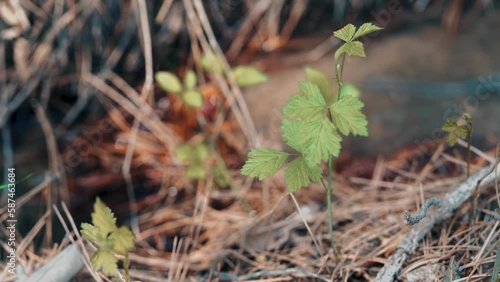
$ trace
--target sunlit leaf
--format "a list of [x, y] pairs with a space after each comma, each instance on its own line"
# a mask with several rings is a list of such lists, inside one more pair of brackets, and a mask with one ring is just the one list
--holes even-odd
[[112, 243], [114, 251], [119, 254], [124, 255], [130, 250], [134, 247], [134, 243], [135, 237], [128, 227], [124, 226], [121, 226], [121, 227], [117, 229], [110, 234], [109, 239]]
[[338, 59], [341, 55], [345, 53], [346, 54], [352, 56], [366, 57], [364, 50], [363, 44], [359, 41], [351, 41], [343, 44], [335, 53], [335, 60], [339, 60]]
[[322, 170], [319, 165], [309, 166], [303, 157], [299, 157], [293, 161], [288, 164], [284, 172], [285, 176], [285, 180], [287, 187], [290, 192], [294, 192], [300, 189], [300, 188], [308, 186], [312, 182], [317, 182], [321, 180], [322, 176]]
[[183, 89], [180, 81], [176, 75], [170, 72], [162, 71], [155, 73], [155, 78], [160, 87], [165, 91], [171, 93], [180, 93]]
[[382, 30], [383, 28], [377, 26], [372, 24], [373, 23], [366, 23], [361, 26], [360, 26], [352, 38], [353, 40], [357, 38], [368, 34], [379, 30]]
[[351, 40], [355, 33], [356, 28], [355, 27], [354, 25], [350, 24], [349, 24], [338, 30], [334, 32], [334, 36], [338, 38], [347, 42]]
[[264, 73], [253, 67], [248, 65], [240, 65], [232, 69], [233, 72], [236, 79], [237, 84], [241, 87], [246, 87], [266, 82], [268, 81], [268, 78]]
[[186, 90], [190, 90], [195, 88], [197, 83], [197, 79], [196, 74], [193, 70], [188, 70], [184, 78], [184, 87]]
[[99, 228], [104, 235], [105, 236], [110, 233], [116, 229], [116, 219], [113, 213], [110, 208], [105, 205], [98, 197], [94, 205], [94, 212], [91, 214], [92, 218], [92, 222], [94, 226]]
[[327, 77], [324, 73], [316, 69], [310, 67], [306, 67], [305, 70], [307, 78], [308, 81], [313, 83], [317, 85], [318, 86], [323, 97], [325, 101], [329, 104], [333, 101], [333, 89], [332, 80]]
[[326, 116], [303, 124], [308, 125], [301, 128], [301, 137], [303, 141], [299, 141], [300, 147], [304, 147], [305, 159], [309, 166], [313, 166], [318, 164], [322, 161], [326, 161], [330, 155], [337, 156], [339, 155], [341, 138], [328, 118]]
[[326, 103], [317, 85], [311, 82], [303, 82], [299, 83], [300, 90], [301, 88], [301, 93], [292, 96], [283, 109], [283, 114], [287, 116], [297, 118], [301, 120], [309, 120], [317, 118], [325, 115]]
[[117, 262], [117, 258], [108, 250], [106, 250], [98, 249], [93, 255], [91, 259], [92, 266], [95, 271], [100, 271], [106, 275], [112, 276], [116, 276], [118, 273]]
[[257, 178], [261, 180], [273, 175], [282, 167], [287, 158], [288, 158], [289, 154], [284, 152], [273, 150], [265, 148], [257, 148], [259, 149], [254, 149], [248, 153], [248, 159], [240, 172], [245, 175]]
[[367, 122], [366, 117], [361, 111], [364, 105], [357, 97], [349, 95], [345, 95], [341, 96], [339, 100], [329, 107], [335, 127], [339, 129], [339, 131], [345, 135], [351, 133], [354, 135], [368, 136], [367, 126]]
[[186, 90], [186, 91], [182, 93], [182, 98], [185, 104], [190, 107], [197, 108], [201, 108], [203, 105], [203, 100], [204, 102], [203, 96], [199, 91], [195, 90]]

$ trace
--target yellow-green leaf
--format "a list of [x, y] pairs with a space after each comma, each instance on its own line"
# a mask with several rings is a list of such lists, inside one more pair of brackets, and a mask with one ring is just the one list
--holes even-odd
[[156, 73], [155, 78], [160, 87], [165, 91], [171, 93], [180, 93], [183, 89], [180, 81], [176, 75], [170, 72], [162, 71]]
[[366, 57], [364, 50], [363, 44], [359, 41], [351, 41], [344, 43], [335, 53], [335, 60], [339, 60], [338, 59], [341, 55], [345, 53], [346, 54], [352, 56]]
[[118, 273], [117, 263], [117, 259], [110, 251], [106, 250], [98, 249], [93, 255], [91, 259], [92, 266], [95, 271], [100, 271], [106, 275], [111, 276], [116, 276]]
[[237, 84], [241, 87], [246, 87], [266, 82], [268, 81], [268, 78], [264, 73], [253, 67], [248, 65], [240, 65], [232, 69], [233, 72], [236, 79]]
[[88, 240], [95, 244], [100, 245], [101, 245], [103, 240], [107, 234], [105, 235], [104, 236], [99, 228], [87, 223], [82, 223], [81, 226], [81, 234]]
[[313, 83], [317, 85], [319, 88], [322, 95], [324, 99], [328, 105], [332, 102], [334, 97], [333, 94], [333, 89], [332, 80], [327, 77], [324, 73], [316, 69], [310, 67], [306, 67], [305, 70], [307, 78], [308, 81]]
[[201, 62], [202, 66], [206, 71], [211, 72], [215, 72], [220, 74], [222, 73], [224, 68], [222, 60], [214, 55], [213, 53], [206, 53], [202, 55]]
[[289, 154], [284, 152], [273, 150], [265, 148], [257, 148], [259, 149], [254, 149], [248, 153], [248, 159], [243, 167], [241, 171], [242, 174], [257, 178], [261, 180], [273, 175], [282, 167], [287, 158], [288, 158]]
[[303, 137], [300, 132], [301, 126], [301, 122], [297, 120], [294, 120], [283, 118], [281, 123], [282, 135], [284, 140], [287, 144], [289, 146], [299, 152], [304, 153], [305, 147], [304, 149], [303, 143], [300, 142]]
[[206, 177], [206, 171], [203, 165], [199, 164], [195, 163], [197, 164], [192, 164], [186, 167], [186, 175], [189, 179], [194, 180], [198, 180], [205, 179]]
[[349, 96], [353, 96], [359, 98], [361, 95], [361, 91], [354, 85], [349, 83], [345, 83], [342, 85], [341, 92], [341, 96], [345, 96], [345, 95]]
[[368, 136], [367, 126], [367, 122], [366, 117], [361, 111], [364, 105], [357, 97], [349, 95], [345, 95], [341, 96], [339, 100], [329, 107], [335, 127], [339, 129], [339, 131], [345, 135], [351, 133], [354, 135]]
[[318, 164], [322, 161], [326, 161], [330, 155], [337, 156], [339, 155], [341, 138], [328, 118], [325, 116], [319, 120], [319, 118], [308, 122], [304, 122], [300, 132], [302, 140], [299, 141], [301, 145], [299, 146], [304, 148], [305, 155], [305, 159], [309, 166], [313, 166]]
[[203, 104], [203, 96], [199, 91], [193, 90], [188, 90], [182, 93], [182, 98], [185, 104], [190, 107], [197, 108], [201, 108]]
[[188, 90], [194, 89], [196, 87], [197, 83], [197, 78], [195, 72], [192, 70], [188, 70], [184, 78], [184, 88]]
[[347, 42], [351, 40], [352, 40], [353, 37], [356, 29], [354, 25], [350, 24], [349, 24], [338, 30], [334, 32], [334, 36], [338, 38]]
[[360, 26], [352, 38], [353, 39], [355, 39], [364, 35], [380, 30], [384, 29], [373, 24], [371, 23], [366, 23], [361, 26]]
[[177, 145], [175, 149], [176, 156], [179, 160], [184, 162], [191, 161], [192, 161], [193, 157], [193, 147], [191, 144], [187, 143], [184, 143]]
[[110, 208], [105, 205], [98, 196], [94, 205], [94, 212], [91, 214], [92, 218], [92, 222], [94, 226], [99, 228], [102, 233], [105, 237], [110, 233], [116, 229], [116, 219], [113, 213]]
[[300, 189], [300, 188], [308, 186], [312, 182], [317, 182], [321, 180], [322, 176], [322, 169], [319, 165], [309, 166], [303, 157], [300, 157], [289, 163], [284, 173], [285, 175], [285, 182], [289, 191], [294, 192]]
[[135, 237], [128, 227], [124, 226], [121, 226], [121, 227], [117, 229], [113, 232], [110, 234], [109, 239], [112, 243], [112, 247], [115, 252], [119, 254], [124, 255], [130, 250], [134, 247], [134, 243]]
[[454, 146], [456, 144], [457, 140], [459, 137], [463, 139], [467, 137], [468, 129], [465, 125], [458, 125], [458, 124], [455, 120], [449, 119], [442, 125], [442, 130], [448, 133], [447, 140], [447, 141], [450, 146]]
[[299, 88], [301, 89], [301, 93], [292, 96], [283, 109], [283, 114], [287, 116], [297, 118], [301, 120], [311, 120], [325, 115], [326, 103], [317, 85], [311, 82], [299, 82]]

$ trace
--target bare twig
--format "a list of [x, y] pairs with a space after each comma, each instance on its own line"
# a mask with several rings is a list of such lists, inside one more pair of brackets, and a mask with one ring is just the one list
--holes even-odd
[[394, 281], [406, 259], [416, 250], [424, 236], [431, 230], [434, 225], [453, 215], [454, 211], [470, 198], [476, 187], [481, 188], [485, 187], [493, 183], [496, 180], [494, 170], [498, 171], [500, 167], [497, 162], [486, 167], [468, 178], [463, 182], [459, 184], [455, 190], [447, 194], [441, 202], [441, 207], [436, 213], [432, 213], [422, 220], [420, 224], [414, 226], [403, 240], [398, 246], [385, 265], [378, 273], [375, 281], [380, 282], [389, 282]]

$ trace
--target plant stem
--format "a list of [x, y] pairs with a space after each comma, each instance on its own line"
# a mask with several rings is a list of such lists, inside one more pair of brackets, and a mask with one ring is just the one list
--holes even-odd
[[129, 274], [129, 264], [128, 251], [125, 255], [124, 260], [125, 279], [126, 282], [129, 282], [130, 281]]
[[327, 205], [328, 211], [329, 227], [329, 231], [332, 249], [335, 250], [335, 244], [333, 230], [333, 221], [332, 200], [332, 184], [331, 186], [332, 178], [332, 158], [333, 158], [330, 154], [328, 161], [328, 176], [327, 197]]

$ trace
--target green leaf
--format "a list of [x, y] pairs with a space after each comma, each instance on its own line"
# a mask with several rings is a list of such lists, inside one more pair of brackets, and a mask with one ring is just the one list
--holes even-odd
[[104, 236], [99, 228], [95, 226], [88, 223], [82, 223], [81, 226], [81, 234], [88, 240], [95, 244], [100, 245], [102, 244], [103, 239], [105, 239], [105, 234]]
[[458, 125], [458, 124], [455, 120], [449, 119], [442, 125], [442, 130], [448, 133], [447, 140], [447, 141], [450, 146], [454, 146], [456, 144], [457, 140], [459, 137], [463, 139], [467, 137], [468, 129], [466, 126], [462, 125]]
[[301, 123], [300, 121], [283, 118], [281, 122], [282, 136], [284, 140], [288, 145], [289, 146], [299, 152], [304, 153], [305, 147], [304, 149], [303, 143], [300, 142], [302, 136], [300, 131], [301, 127]]
[[364, 35], [380, 30], [384, 29], [373, 24], [371, 23], [366, 23], [359, 27], [358, 29], [352, 38], [353, 39], [355, 39]]
[[106, 250], [98, 249], [93, 255], [91, 259], [92, 266], [95, 271], [100, 271], [106, 275], [111, 276], [116, 276], [118, 273], [117, 263], [117, 259], [110, 251]]
[[367, 125], [367, 121], [365, 115], [361, 112], [361, 108], [365, 105], [357, 97], [348, 95], [340, 96], [340, 99], [331, 106], [329, 107], [335, 127], [339, 129], [339, 131], [345, 135], [351, 133], [354, 135], [368, 136]]
[[188, 90], [191, 90], [195, 88], [197, 83], [197, 78], [195, 72], [192, 70], [188, 70], [184, 78], [184, 88]]
[[91, 215], [92, 219], [92, 222], [95, 227], [99, 228], [102, 233], [105, 237], [116, 229], [116, 219], [113, 213], [110, 208], [105, 205], [98, 196], [94, 205], [94, 211]]
[[198, 180], [205, 179], [206, 177], [206, 171], [203, 165], [196, 163], [194, 164], [192, 164], [186, 167], [186, 175], [189, 179], [194, 180]]
[[112, 247], [115, 252], [122, 255], [127, 255], [125, 254], [134, 247], [134, 243], [135, 237], [128, 227], [124, 226], [121, 226], [121, 227], [117, 229], [110, 234], [109, 239], [112, 243]]
[[176, 157], [181, 161], [185, 162], [192, 161], [193, 157], [193, 147], [191, 144], [187, 143], [183, 143], [178, 145], [177, 145], [175, 149]]
[[224, 68], [222, 60], [214, 55], [213, 53], [206, 53], [202, 55], [201, 62], [202, 66], [205, 70], [209, 72], [213, 72], [221, 74], [222, 73]]
[[197, 108], [201, 108], [203, 105], [203, 96], [199, 91], [193, 90], [186, 90], [186, 91], [182, 93], [182, 98], [185, 104], [190, 107]]
[[180, 81], [176, 75], [170, 72], [163, 71], [155, 73], [155, 78], [160, 87], [165, 91], [171, 93], [180, 93], [182, 90], [182, 86]]
[[253, 67], [248, 65], [240, 65], [232, 69], [233, 72], [235, 76], [237, 84], [241, 87], [246, 87], [266, 82], [268, 81], [268, 78], [264, 73]]
[[364, 50], [363, 44], [359, 41], [351, 41], [343, 44], [335, 53], [335, 60], [339, 60], [338, 59], [341, 55], [345, 53], [348, 55], [353, 56], [366, 57]]
[[326, 161], [330, 155], [338, 156], [340, 149], [341, 136], [336, 131], [333, 125], [326, 116], [320, 119], [316, 119], [309, 122], [304, 122], [300, 131], [302, 140], [297, 140], [301, 145], [299, 146], [304, 148], [304, 153], [306, 154], [305, 159], [309, 166], [313, 166], [318, 164], [322, 161]]
[[224, 164], [219, 164], [212, 169], [212, 173], [214, 177], [214, 180], [219, 188], [223, 188], [227, 187], [231, 185], [231, 175], [230, 175], [228, 170], [225, 166]]
[[287, 158], [288, 158], [289, 154], [284, 152], [263, 148], [257, 148], [259, 149], [254, 149], [248, 153], [248, 159], [245, 164], [241, 170], [241, 174], [257, 178], [261, 180], [273, 175], [282, 167]]
[[308, 186], [312, 182], [317, 182], [321, 180], [322, 176], [322, 169], [317, 165], [309, 166], [303, 157], [300, 157], [289, 163], [284, 173], [285, 175], [285, 180], [287, 187], [290, 192], [294, 192], [300, 189], [300, 188]]
[[325, 115], [326, 103], [317, 85], [313, 83], [309, 82], [300, 82], [299, 87], [301, 90], [303, 92], [292, 96], [289, 101], [285, 105], [283, 111], [284, 115], [297, 118], [303, 120], [311, 120]]
[[209, 149], [207, 145], [203, 143], [199, 143], [194, 147], [195, 159], [196, 161], [201, 162], [205, 162], [209, 157], [209, 153], [210, 155]]
[[355, 33], [356, 28], [354, 25], [350, 24], [349, 24], [338, 30], [334, 32], [334, 36], [338, 38], [347, 42], [351, 41]]
[[341, 92], [341, 96], [352, 96], [358, 98], [361, 96], [361, 91], [354, 85], [349, 83], [345, 83], [342, 85]]
[[323, 97], [325, 102], [326, 101], [328, 105], [329, 104], [333, 101], [333, 88], [332, 81], [322, 72], [316, 69], [308, 67], [306, 67], [305, 70], [307, 78], [308, 81], [313, 83], [317, 85], [318, 86]]

